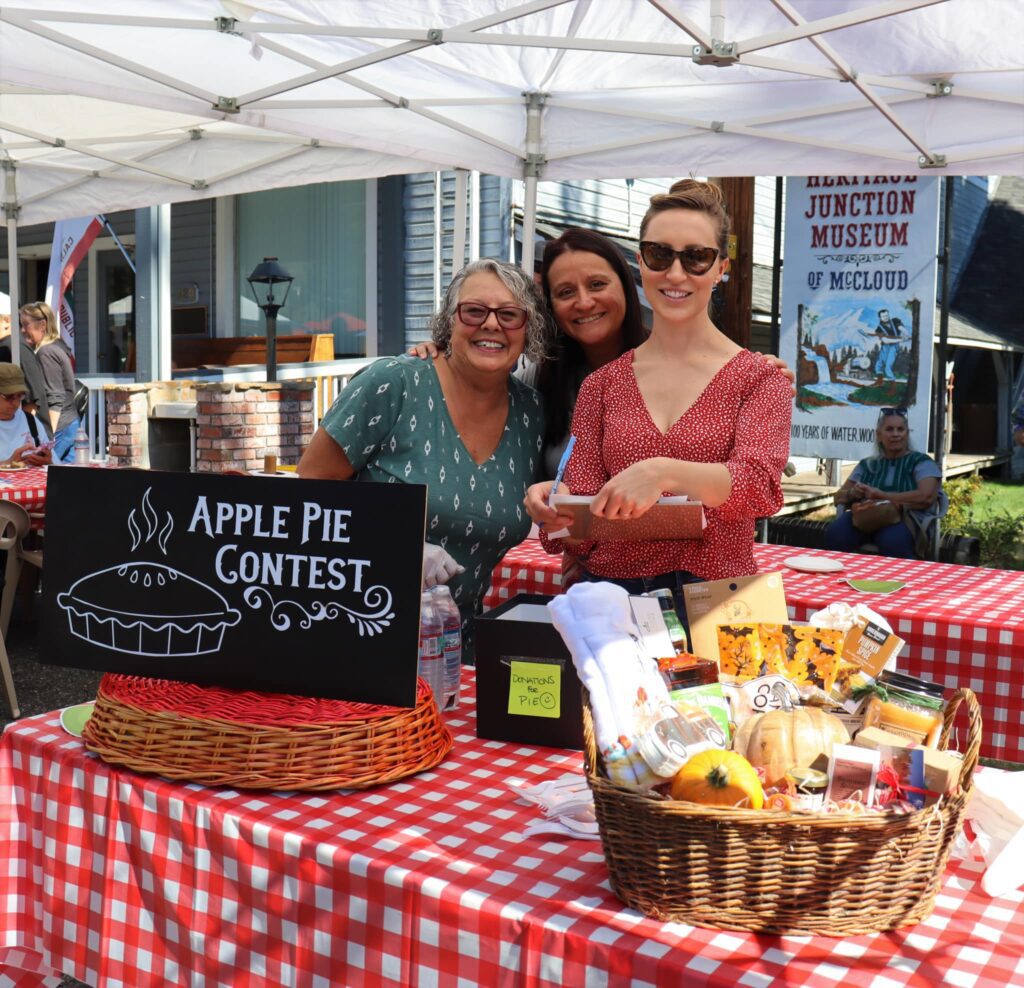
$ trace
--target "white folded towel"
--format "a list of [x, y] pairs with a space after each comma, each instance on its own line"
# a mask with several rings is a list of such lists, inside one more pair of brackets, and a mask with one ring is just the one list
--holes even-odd
[[554, 625], [566, 643], [581, 681], [589, 691], [597, 746], [604, 757], [610, 778], [615, 781], [647, 788], [665, 780], [653, 772], [637, 750], [636, 739], [647, 731], [664, 707], [672, 708], [668, 692], [655, 664], [640, 648], [627, 592], [614, 583], [577, 583], [548, 604]]

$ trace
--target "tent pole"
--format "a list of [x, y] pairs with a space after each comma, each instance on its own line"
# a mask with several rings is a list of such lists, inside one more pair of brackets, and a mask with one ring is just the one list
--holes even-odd
[[524, 162], [525, 196], [522, 241], [521, 267], [532, 277], [534, 270], [534, 244], [536, 224], [537, 182], [545, 160], [540, 151], [542, 144], [541, 126], [542, 120], [542, 110], [547, 94], [535, 92], [525, 93], [527, 111], [525, 144], [526, 156]]
[[944, 181], [943, 240], [940, 257], [942, 268], [940, 323], [937, 360], [938, 368], [935, 402], [935, 459], [941, 473], [941, 482], [945, 481], [945, 469], [946, 423], [945, 419], [947, 374], [946, 370], [948, 342], [948, 322], [950, 302], [949, 294], [951, 289], [951, 241], [952, 207], [954, 192], [954, 177], [946, 176]]
[[464, 169], [455, 169], [455, 191], [453, 225], [453, 275], [462, 268], [465, 263], [466, 227], [467, 213], [467, 186], [468, 172]]
[[19, 330], [20, 286], [17, 244], [17, 215], [19, 211], [16, 183], [16, 167], [14, 161], [4, 160], [2, 164], [4, 175], [4, 196], [3, 207], [6, 217], [9, 294], [11, 311], [11, 327], [10, 342], [12, 363], [20, 365], [20, 334]]

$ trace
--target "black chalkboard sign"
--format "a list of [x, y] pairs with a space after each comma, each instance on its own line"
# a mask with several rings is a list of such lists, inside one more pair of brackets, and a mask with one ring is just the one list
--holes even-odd
[[415, 704], [421, 575], [426, 506], [425, 486], [126, 470], [54, 467], [48, 473], [44, 589], [40, 652], [43, 662], [209, 684], [407, 706]]

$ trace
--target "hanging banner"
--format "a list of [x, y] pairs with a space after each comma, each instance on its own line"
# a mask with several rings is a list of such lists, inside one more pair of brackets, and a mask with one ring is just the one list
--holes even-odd
[[873, 454], [878, 414], [883, 407], [907, 408], [913, 447], [927, 449], [936, 297], [939, 183], [934, 177], [832, 176], [787, 179], [780, 354], [797, 372], [797, 386], [791, 436], [791, 453], [855, 461]]
[[98, 215], [75, 219], [58, 221], [55, 225], [47, 282], [45, 301], [54, 311], [57, 317], [62, 338], [74, 354], [74, 343], [75, 333], [72, 307], [65, 298], [65, 294], [72, 280], [77, 267], [85, 257], [94, 241], [103, 228], [103, 218]]

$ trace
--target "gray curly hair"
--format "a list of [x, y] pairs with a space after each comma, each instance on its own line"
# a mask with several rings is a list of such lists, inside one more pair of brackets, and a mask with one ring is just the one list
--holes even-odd
[[491, 258], [483, 258], [469, 263], [455, 274], [445, 294], [440, 308], [433, 316], [430, 323], [431, 339], [440, 350], [448, 351], [462, 287], [467, 279], [476, 273], [490, 273], [496, 276], [512, 294], [516, 303], [528, 312], [524, 354], [538, 364], [545, 359], [551, 334], [551, 323], [541, 291], [530, 276], [517, 266]]

